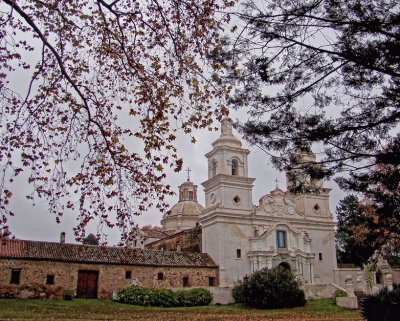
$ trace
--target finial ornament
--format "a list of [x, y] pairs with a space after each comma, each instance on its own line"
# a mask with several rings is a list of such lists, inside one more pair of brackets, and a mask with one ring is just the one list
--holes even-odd
[[278, 188], [278, 184], [279, 182], [277, 178], [275, 180], [277, 190]]
[[221, 127], [221, 135], [224, 136], [229, 136], [233, 135], [232, 128], [232, 120], [230, 118], [226, 117], [225, 116], [222, 120]]
[[187, 181], [190, 181], [190, 173], [191, 171], [189, 167], [186, 169], [187, 175]]

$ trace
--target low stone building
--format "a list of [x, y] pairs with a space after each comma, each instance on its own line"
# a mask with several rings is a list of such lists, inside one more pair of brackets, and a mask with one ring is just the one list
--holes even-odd
[[133, 281], [147, 287], [175, 288], [199, 286], [219, 286], [219, 275], [218, 268], [213, 261], [207, 254], [170, 251], [161, 251], [71, 244], [2, 239], [0, 243], [0, 297], [21, 297], [25, 298], [42, 297], [56, 298], [62, 296], [63, 292], [67, 290], [73, 291], [77, 297], [90, 298], [111, 298], [113, 291], [122, 289], [130, 285]]
[[145, 247], [149, 249], [160, 250], [171, 250], [187, 252], [201, 252], [202, 238], [202, 230], [200, 224], [190, 229], [185, 230], [165, 237], [161, 239], [148, 244]]
[[166, 237], [169, 235], [161, 230], [159, 226], [146, 225], [144, 227], [132, 230], [131, 233], [126, 242], [126, 246], [130, 248], [137, 248], [142, 249], [146, 248], [147, 244], [149, 244]]

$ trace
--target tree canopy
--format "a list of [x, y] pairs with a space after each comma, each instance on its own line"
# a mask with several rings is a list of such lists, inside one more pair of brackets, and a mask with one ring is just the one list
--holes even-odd
[[50, 212], [54, 213], [58, 221], [66, 210], [80, 210], [79, 222], [75, 229], [75, 237], [84, 238], [86, 225], [95, 218], [102, 225], [120, 227], [123, 237], [134, 222], [133, 215], [139, 215], [152, 204], [164, 211], [167, 206], [163, 198], [173, 192], [166, 183], [165, 168], [170, 167], [179, 172], [182, 165], [175, 142], [178, 129], [190, 135], [194, 128], [209, 128], [214, 120], [226, 112], [223, 102], [225, 93], [224, 85], [209, 82], [209, 73], [218, 71], [221, 65], [211, 59], [221, 49], [219, 33], [220, 24], [227, 18], [217, 13], [231, 5], [233, 1], [219, 0], [142, 0], [39, 1], [5, 0], [0, 3], [0, 98], [0, 161], [2, 170], [0, 180], [0, 228], [7, 231], [10, 214], [9, 203], [15, 190], [15, 176], [25, 176], [33, 188], [29, 199], [40, 197], [47, 200]]
[[339, 202], [339, 204], [336, 208], [337, 221], [336, 238], [338, 263], [354, 264], [360, 266], [367, 263], [374, 252], [373, 242], [374, 240], [371, 234], [364, 236], [365, 238], [363, 242], [358, 242], [357, 230], [368, 222], [373, 220], [368, 214], [363, 207], [357, 196], [351, 194], [347, 196]]
[[91, 233], [83, 239], [83, 244], [92, 245], [99, 245], [99, 241], [95, 235]]
[[400, 155], [389, 151], [386, 147], [400, 140], [398, 133], [400, 90], [399, 86], [400, 78], [400, 20], [398, 1], [362, 0], [339, 1], [335, 0], [299, 0], [295, 1], [276, 0], [272, 1], [246, 1], [241, 11], [236, 13], [242, 23], [227, 45], [225, 55], [220, 57], [230, 69], [227, 79], [236, 87], [230, 102], [234, 108], [249, 108], [249, 120], [238, 125], [249, 142], [258, 145], [270, 154], [275, 165], [279, 168], [290, 167], [290, 154], [305, 141], [318, 146], [321, 155], [320, 163], [324, 165], [318, 172], [310, 168], [310, 173], [315, 178], [330, 177], [341, 171], [353, 171], [371, 168], [389, 158], [398, 160]]
[[[351, 231], [352, 239], [358, 242], [358, 247], [366, 247], [366, 243], [373, 248], [381, 251], [381, 253], [387, 257], [394, 255], [398, 256], [400, 248], [400, 167], [398, 164], [398, 159], [392, 159], [378, 165], [369, 172], [358, 174], [353, 172], [348, 179], [340, 178], [340, 185], [347, 189], [358, 192], [364, 196], [360, 204], [363, 214], [358, 217], [356, 225], [354, 222]], [[389, 150], [399, 149], [400, 144], [389, 146]]]
[[[399, 203], [399, 182], [400, 136], [399, 131], [400, 109], [400, 8], [398, 1], [362, 0], [303, 0], [289, 1], [283, 0], [261, 1], [246, 1], [236, 16], [241, 24], [226, 42], [225, 53], [219, 57], [229, 69], [225, 79], [234, 87], [229, 106], [248, 109], [249, 117], [247, 121], [238, 122], [238, 126], [250, 143], [257, 145], [271, 155], [272, 162], [278, 169], [287, 169], [289, 173], [304, 170], [311, 180], [335, 177], [340, 186], [347, 190], [363, 193], [362, 203], [369, 211], [368, 219], [358, 226], [356, 239], [364, 243], [369, 232], [378, 239], [371, 245], [378, 249], [386, 242], [398, 249]], [[311, 145], [319, 152], [319, 162], [294, 159], [295, 151], [308, 150]], [[292, 191], [297, 192], [308, 191], [302, 186], [293, 186]], [[342, 173], [346, 179], [338, 177], [338, 173]]]

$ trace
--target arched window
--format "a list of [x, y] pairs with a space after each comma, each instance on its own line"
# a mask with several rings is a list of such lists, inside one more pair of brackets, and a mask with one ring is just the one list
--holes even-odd
[[233, 159], [231, 163], [232, 175], [237, 176], [239, 175], [238, 170], [238, 161], [235, 159]]
[[216, 160], [212, 160], [211, 163], [211, 177], [212, 177], [216, 176], [217, 168], [217, 164]]

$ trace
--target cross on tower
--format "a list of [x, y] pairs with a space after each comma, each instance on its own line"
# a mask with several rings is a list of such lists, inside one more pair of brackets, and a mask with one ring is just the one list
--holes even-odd
[[187, 173], [187, 181], [190, 181], [190, 173], [191, 171], [189, 167], [188, 167], [186, 171]]

